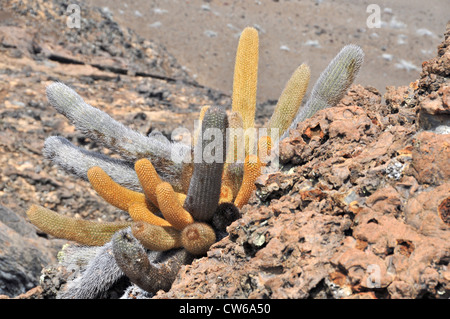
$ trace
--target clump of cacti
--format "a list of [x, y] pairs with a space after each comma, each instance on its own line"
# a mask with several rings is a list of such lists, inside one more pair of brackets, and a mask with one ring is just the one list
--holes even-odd
[[[28, 211], [28, 219], [47, 234], [92, 246], [91, 250], [83, 247], [79, 250], [86, 260], [80, 277], [69, 284], [59, 297], [64, 298], [94, 298], [100, 296], [122, 277], [126, 276], [136, 285], [150, 293], [169, 289], [180, 267], [191, 262], [197, 256], [205, 255], [211, 245], [226, 235], [226, 227], [240, 216], [239, 210], [247, 203], [256, 187], [255, 182], [270, 159], [281, 135], [285, 136], [293, 126], [321, 109], [335, 105], [342, 97], [356, 76], [363, 58], [362, 50], [355, 46], [347, 46], [337, 55], [317, 81], [305, 106], [300, 107], [309, 82], [310, 72], [308, 65], [300, 65], [285, 86], [264, 134], [257, 138], [253, 131], [242, 138], [230, 134], [230, 130], [251, 131], [254, 127], [258, 62], [258, 32], [252, 28], [246, 28], [241, 35], [236, 56], [231, 113], [218, 106], [203, 106], [200, 116], [201, 127], [195, 132], [193, 145], [172, 142], [159, 135], [145, 136], [122, 125], [100, 110], [89, 105], [74, 91], [62, 83], [54, 83], [46, 88], [49, 102], [87, 136], [118, 154], [123, 159], [117, 159], [79, 148], [62, 137], [49, 137], [44, 144], [44, 155], [65, 170], [88, 181], [100, 196], [110, 204], [130, 214], [130, 222], [99, 222], [66, 217], [34, 204]], [[75, 247], [62, 252], [61, 262], [66, 265], [76, 263]]]
[[[318, 79], [313, 88], [309, 98], [304, 106], [298, 112], [290, 127], [295, 128], [298, 123], [310, 117], [320, 110], [334, 106], [341, 100], [355, 79], [364, 60], [364, 54], [361, 48], [355, 45], [346, 45], [341, 50], [321, 74]], [[288, 135], [288, 130], [282, 135], [282, 139]]]

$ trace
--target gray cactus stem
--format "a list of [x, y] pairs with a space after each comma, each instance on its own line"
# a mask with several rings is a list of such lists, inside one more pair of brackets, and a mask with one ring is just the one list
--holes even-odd
[[95, 141], [117, 153], [127, 161], [134, 162], [138, 159], [143, 158], [148, 158], [153, 164], [158, 171], [168, 178], [175, 179], [181, 175], [182, 167], [182, 162], [173, 159], [175, 153], [177, 159], [186, 156], [190, 156], [191, 149], [190, 146], [180, 143], [167, 143], [158, 138], [145, 136], [131, 129], [116, 121], [106, 113], [88, 104], [72, 89], [60, 82], [55, 82], [48, 86], [46, 91], [47, 97], [51, 105], [55, 107], [58, 111], [69, 119], [73, 125], [87, 136]]
[[160, 290], [169, 290], [178, 272], [182, 265], [192, 262], [193, 258], [185, 249], [172, 250], [165, 252], [159, 252], [150, 260], [145, 249], [139, 241], [133, 236], [129, 230], [123, 230], [118, 232], [114, 235], [112, 240], [113, 244], [113, 251], [114, 257], [118, 265], [130, 280], [132, 282], [142, 289], [153, 294]]
[[101, 297], [104, 294], [117, 282], [125, 275], [116, 263], [112, 251], [112, 245], [111, 241], [100, 247], [79, 247], [79, 250], [75, 247], [62, 252], [67, 256], [63, 257], [62, 263], [69, 271], [73, 268], [78, 268], [79, 259], [87, 258], [82, 255], [87, 255], [89, 259], [86, 268], [82, 270], [82, 274], [77, 278], [67, 284], [66, 288], [60, 291], [57, 296], [58, 299], [93, 299]]
[[[194, 168], [187, 195], [184, 205], [184, 208], [191, 213], [195, 220], [200, 221], [209, 221], [212, 217], [217, 207], [220, 197], [223, 169], [226, 158], [226, 148], [227, 136], [228, 118], [225, 110], [219, 107], [210, 107], [205, 114], [202, 124], [201, 137], [199, 138], [195, 147], [194, 160]], [[217, 133], [214, 140], [207, 138], [207, 133], [212, 129]], [[208, 157], [211, 144], [215, 144], [214, 153], [214, 159]], [[200, 154], [201, 158], [198, 158]]]
[[141, 191], [141, 187], [139, 181], [132, 165], [128, 162], [121, 160], [112, 158], [100, 153], [85, 150], [74, 145], [69, 141], [62, 137], [53, 136], [46, 139], [43, 150], [44, 156], [65, 171], [83, 179], [87, 181], [87, 171], [94, 166], [99, 166], [114, 180], [123, 186], [137, 191]]
[[341, 50], [329, 64], [325, 70], [321, 74], [314, 86], [308, 100], [304, 106], [300, 108], [294, 120], [288, 130], [282, 135], [281, 140], [288, 136], [290, 129], [295, 129], [297, 124], [310, 117], [320, 110], [335, 106], [342, 98], [356, 77], [363, 62], [364, 58], [364, 54], [361, 48], [356, 45], [346, 45]]

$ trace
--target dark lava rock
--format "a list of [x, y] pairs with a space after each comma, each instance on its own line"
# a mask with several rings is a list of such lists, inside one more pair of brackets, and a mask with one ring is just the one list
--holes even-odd
[[49, 264], [56, 262], [56, 254], [62, 245], [62, 241], [58, 240], [50, 241], [37, 235], [35, 227], [9, 209], [0, 205], [0, 295], [5, 295], [11, 297], [24, 293], [39, 284], [39, 278], [43, 267]]

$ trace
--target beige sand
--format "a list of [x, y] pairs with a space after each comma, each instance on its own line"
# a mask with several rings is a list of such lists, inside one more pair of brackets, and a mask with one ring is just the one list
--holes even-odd
[[[341, 1], [318, 0], [292, 1], [253, 0], [241, 1], [189, 0], [151, 1], [87, 0], [91, 4], [99, 6], [110, 12], [116, 20], [138, 32], [141, 36], [157, 41], [166, 47], [199, 83], [221, 90], [227, 94], [231, 94], [235, 52], [240, 31], [247, 26], [253, 26], [259, 29], [260, 43], [258, 102], [277, 99], [286, 81], [298, 65], [305, 62], [310, 65], [312, 74], [311, 79], [312, 84], [343, 45], [353, 43], [360, 45], [366, 53], [365, 63], [356, 82], [365, 85], [372, 85], [383, 93], [388, 85], [407, 85], [418, 77], [422, 62], [436, 55], [436, 46], [441, 42], [446, 23], [450, 18], [450, 0], [398, 0], [394, 1], [376, 0], [363, 1], [359, 0]], [[372, 2], [380, 7], [381, 28], [368, 28], [367, 23], [370, 14], [365, 11]]]

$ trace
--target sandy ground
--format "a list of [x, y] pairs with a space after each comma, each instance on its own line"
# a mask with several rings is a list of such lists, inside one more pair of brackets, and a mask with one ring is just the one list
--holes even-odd
[[[133, 1], [111, 0], [86, 0], [91, 4], [96, 5], [111, 13], [117, 21], [137, 31], [141, 36], [157, 41], [166, 47], [199, 83], [221, 90], [227, 94], [231, 94], [235, 54], [240, 31], [247, 26], [255, 26], [260, 32], [260, 50], [258, 84], [258, 101], [276, 100], [290, 75], [297, 66], [304, 62], [310, 65], [312, 74], [310, 88], [320, 73], [345, 44], [352, 43], [360, 45], [366, 53], [365, 63], [356, 82], [365, 85], [372, 85], [382, 92], [390, 85], [407, 85], [418, 77], [422, 62], [436, 55], [436, 45], [441, 42], [446, 23], [450, 18], [450, 0], [399, 0], [393, 1], [375, 0], [363, 1], [359, 0], [341, 1], [317, 0], [291, 1], [253, 0], [249, 1], [181, 0], [139, 0]], [[376, 4], [380, 10], [381, 28], [369, 28], [367, 21], [372, 12], [367, 12], [368, 4]]]

